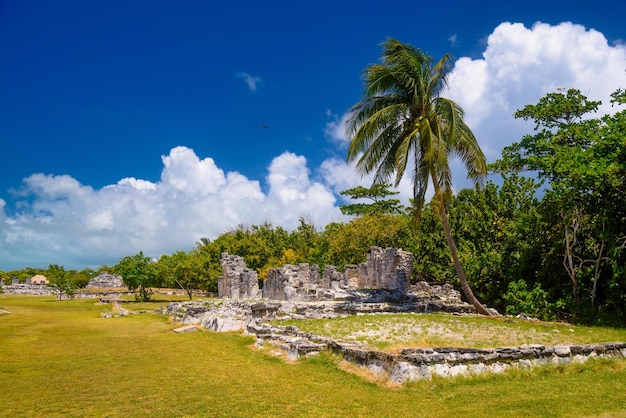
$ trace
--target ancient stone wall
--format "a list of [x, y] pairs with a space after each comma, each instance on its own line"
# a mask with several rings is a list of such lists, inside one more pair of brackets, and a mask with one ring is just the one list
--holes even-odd
[[84, 287], [89, 288], [120, 288], [125, 287], [123, 280], [121, 276], [105, 272], [102, 272], [90, 280], [88, 284]]
[[477, 375], [485, 373], [500, 373], [512, 367], [525, 368], [551, 364], [555, 365], [576, 362], [581, 363], [593, 357], [611, 357], [626, 358], [626, 342], [601, 343], [585, 345], [566, 345], [548, 346], [535, 344], [518, 347], [486, 348], [482, 349], [449, 347], [427, 348], [409, 348], [402, 350], [398, 354], [388, 353], [367, 349], [355, 342], [337, 341], [331, 339], [300, 331], [294, 326], [273, 326], [266, 324], [250, 324], [247, 332], [258, 335], [257, 345], [263, 345], [265, 341], [272, 341], [286, 351], [289, 359], [294, 360], [301, 356], [327, 349], [342, 355], [344, 359], [367, 369], [374, 374], [385, 378], [392, 383], [399, 384], [424, 379], [429, 380], [436, 376], [447, 377]]
[[[412, 253], [393, 248], [384, 249], [373, 246], [367, 256], [367, 261], [356, 266], [350, 265], [345, 267], [345, 272], [340, 274], [334, 266], [326, 266], [321, 274], [318, 266], [306, 264], [291, 265], [270, 269], [261, 293], [262, 297], [273, 300], [305, 301], [343, 300], [350, 297], [347, 292], [359, 289], [367, 289], [406, 293], [410, 291], [410, 278], [413, 267]], [[233, 299], [252, 298], [257, 289], [253, 287], [257, 284], [256, 274], [245, 266], [243, 260], [239, 257], [224, 253], [221, 260], [223, 275], [218, 280], [218, 292], [221, 297], [227, 297]]]
[[320, 276], [319, 266], [315, 265], [310, 265], [306, 263], [296, 265], [286, 265], [278, 269], [274, 268], [269, 270], [267, 279], [265, 280], [262, 291], [263, 298], [275, 300], [300, 301], [331, 300], [333, 297], [330, 284], [331, 278], [329, 274]]
[[217, 278], [218, 286], [218, 295], [220, 298], [243, 299], [257, 298], [261, 296], [259, 287], [257, 274], [254, 270], [247, 267], [241, 257], [224, 252], [221, 256], [220, 263], [223, 275]]
[[413, 257], [411, 253], [395, 248], [389, 248], [383, 249], [379, 247], [372, 247], [367, 256], [367, 261], [358, 265], [357, 272], [357, 280], [358, 288], [363, 289], [383, 289], [393, 291], [407, 292], [409, 290], [411, 273], [413, 269]]
[[10, 294], [24, 295], [41, 296], [46, 296], [54, 294], [53, 289], [44, 284], [21, 284], [17, 284], [5, 285], [0, 285], [0, 290], [5, 293]]

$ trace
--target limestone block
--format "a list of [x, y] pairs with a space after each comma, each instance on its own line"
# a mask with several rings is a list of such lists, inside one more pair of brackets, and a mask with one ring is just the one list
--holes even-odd
[[413, 268], [413, 257], [411, 253], [399, 249], [391, 248], [383, 249], [379, 247], [372, 247], [367, 255], [367, 261], [358, 265], [356, 270], [357, 278], [357, 287], [361, 289], [381, 289], [395, 291], [408, 292], [410, 284], [410, 278]]
[[221, 255], [220, 263], [222, 270], [222, 276], [218, 277], [218, 295], [220, 298], [243, 299], [258, 298], [261, 294], [258, 283], [258, 277], [256, 271], [248, 268], [241, 257], [229, 254], [225, 252]]
[[487, 368], [486, 364], [482, 363], [473, 363], [468, 365], [468, 369], [470, 373], [476, 375], [484, 373], [488, 371]]
[[389, 380], [393, 383], [400, 384], [411, 381], [426, 379], [430, 380], [432, 377], [432, 372], [430, 367], [426, 366], [418, 366], [402, 361], [395, 364], [389, 376]]
[[344, 266], [344, 278], [347, 288], [354, 289], [359, 289], [358, 276], [358, 267], [352, 264]]
[[193, 332], [197, 331], [197, 329], [195, 325], [188, 325], [186, 326], [180, 327], [173, 330], [176, 333], [182, 333]]
[[554, 348], [554, 352], [557, 356], [562, 357], [567, 356], [569, 357], [571, 353], [570, 346], [555, 346]]

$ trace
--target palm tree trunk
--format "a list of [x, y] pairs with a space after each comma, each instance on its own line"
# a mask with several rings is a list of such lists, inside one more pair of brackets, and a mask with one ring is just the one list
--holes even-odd
[[458, 275], [461, 287], [464, 294], [470, 303], [476, 308], [477, 312], [484, 315], [491, 316], [492, 314], [487, 310], [485, 306], [480, 303], [473, 293], [468, 282], [459, 259], [455, 243], [452, 235], [447, 216], [447, 213], [445, 209], [445, 205], [442, 201], [440, 204], [440, 213], [444, 231], [447, 241], [453, 260], [457, 275]]

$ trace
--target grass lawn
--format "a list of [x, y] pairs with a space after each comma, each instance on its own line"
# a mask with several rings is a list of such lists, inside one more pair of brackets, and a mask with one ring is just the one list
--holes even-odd
[[[326, 354], [292, 363], [269, 355], [267, 350], [253, 350], [253, 338], [234, 333], [201, 332], [177, 334], [171, 331], [175, 326], [166, 317], [150, 314], [133, 315], [122, 318], [100, 318], [100, 312], [111, 312], [111, 305], [99, 305], [92, 299], [57, 301], [52, 298], [0, 295], [0, 308], [11, 313], [0, 315], [0, 417], [55, 417], [59, 416], [112, 417], [171, 417], [175, 416], [246, 417], [264, 416], [349, 417], [573, 417], [586, 416], [611, 417], [626, 416], [626, 360], [601, 360], [575, 365], [470, 378], [417, 382], [401, 388], [392, 388], [372, 383], [339, 367], [340, 358]], [[152, 304], [124, 305], [129, 309], [158, 309], [163, 301]], [[608, 334], [620, 331], [597, 329]]]

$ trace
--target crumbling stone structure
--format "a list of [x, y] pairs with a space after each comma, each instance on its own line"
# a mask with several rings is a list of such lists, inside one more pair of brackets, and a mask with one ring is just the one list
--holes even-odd
[[50, 287], [46, 285], [42, 284], [18, 283], [14, 280], [11, 285], [3, 285], [2, 281], [0, 281], [0, 291], [4, 293], [11, 294], [21, 295], [44, 296], [48, 296], [53, 294], [54, 290]]
[[247, 267], [241, 257], [224, 252], [221, 255], [220, 263], [223, 275], [218, 277], [217, 281], [218, 287], [218, 296], [222, 298], [239, 299], [248, 299], [259, 298], [261, 295], [256, 271]]
[[269, 270], [267, 279], [265, 280], [262, 292], [263, 298], [274, 300], [318, 300], [332, 298], [326, 291], [330, 287], [322, 285], [320, 278], [319, 266], [315, 265], [310, 266], [307, 262], [297, 265], [286, 265], [279, 269], [273, 268]]
[[[334, 266], [326, 266], [321, 275], [318, 265], [301, 264], [297, 265], [286, 265], [280, 268], [270, 269], [263, 286], [261, 297], [272, 300], [297, 301], [315, 301], [346, 300], [349, 296], [349, 292], [359, 289], [381, 290], [390, 292], [407, 293], [410, 289], [410, 278], [413, 267], [412, 253], [393, 248], [384, 249], [377, 247], [373, 247], [367, 255], [367, 261], [358, 265], [345, 266], [345, 272], [340, 274]], [[234, 299], [254, 298], [258, 291], [258, 280], [255, 272], [247, 268], [241, 258], [223, 252], [221, 262], [223, 274], [218, 280], [218, 296]]]
[[123, 280], [121, 276], [105, 272], [102, 272], [90, 280], [88, 284], [84, 287], [89, 288], [99, 288], [103, 289], [110, 288], [120, 288], [125, 287]]
[[366, 344], [355, 341], [341, 341], [300, 331], [294, 326], [273, 326], [270, 321], [281, 319], [334, 318], [355, 314], [444, 312], [462, 314], [475, 313], [475, 307], [462, 301], [460, 293], [449, 284], [431, 285], [425, 282], [409, 284], [413, 266], [412, 254], [398, 249], [372, 247], [364, 264], [346, 266], [343, 274], [333, 266], [326, 266], [320, 276], [319, 266], [306, 264], [290, 265], [270, 270], [261, 293], [256, 272], [246, 267], [241, 257], [223, 253], [221, 261], [223, 275], [218, 278], [218, 296], [234, 300], [209, 301], [169, 302], [166, 313], [182, 324], [198, 325], [214, 332], [243, 331], [257, 336], [256, 344], [260, 347], [268, 343], [285, 351], [290, 360], [328, 350], [392, 383], [397, 384], [440, 376], [476, 375], [484, 373], [498, 373], [512, 367], [527, 368], [545, 364], [563, 364], [571, 362], [582, 362], [593, 357], [626, 357], [626, 343], [604, 343], [581, 346], [568, 345], [554, 346], [533, 345], [482, 349], [445, 347], [425, 348], [407, 348], [392, 354], [368, 349]]
[[398, 249], [392, 248], [383, 249], [379, 247], [372, 247], [366, 258], [367, 262], [361, 263], [355, 267], [346, 268], [346, 270], [356, 269], [357, 270], [346, 274], [352, 278], [349, 282], [359, 289], [383, 289], [393, 291], [406, 292], [409, 290], [411, 274], [413, 270], [413, 258], [412, 253]]

